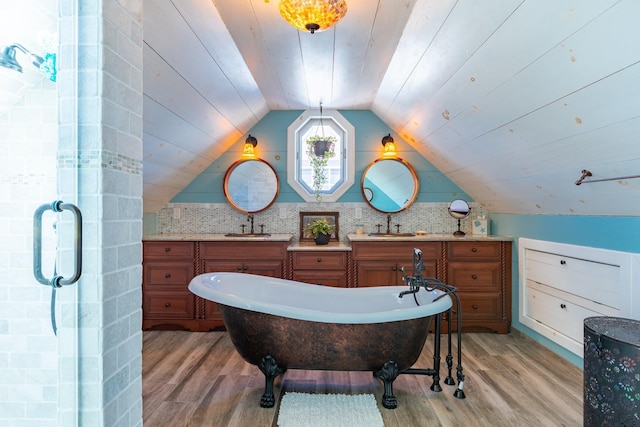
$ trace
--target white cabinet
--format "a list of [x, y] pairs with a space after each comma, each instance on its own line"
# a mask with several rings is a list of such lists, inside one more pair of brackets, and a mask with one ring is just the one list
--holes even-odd
[[640, 306], [637, 301], [639, 296], [633, 294], [633, 265], [638, 262], [637, 254], [521, 238], [519, 244], [519, 320], [523, 324], [578, 355], [583, 356], [583, 322], [585, 318], [595, 316], [611, 316], [633, 318], [638, 318]]

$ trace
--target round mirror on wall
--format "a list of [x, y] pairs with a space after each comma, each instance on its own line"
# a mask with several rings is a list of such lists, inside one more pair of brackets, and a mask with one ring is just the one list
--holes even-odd
[[275, 201], [279, 191], [279, 182], [277, 174], [270, 164], [263, 160], [259, 159], [251, 159], [249, 160], [240, 160], [232, 164], [225, 174], [223, 187], [225, 196], [229, 203], [235, 208], [243, 212], [251, 214], [263, 211], [270, 207]]
[[470, 211], [470, 206], [465, 200], [457, 199], [452, 201], [449, 205], [448, 210], [450, 214], [453, 218], [457, 219], [458, 230], [452, 234], [457, 237], [461, 237], [466, 234], [461, 230], [461, 219], [465, 218], [469, 215]]
[[374, 209], [386, 213], [394, 213], [402, 211], [406, 209], [414, 202], [417, 197], [419, 188], [419, 182], [417, 174], [411, 165], [407, 162], [401, 159], [378, 159], [370, 164], [364, 171], [361, 182], [361, 190], [364, 200]]

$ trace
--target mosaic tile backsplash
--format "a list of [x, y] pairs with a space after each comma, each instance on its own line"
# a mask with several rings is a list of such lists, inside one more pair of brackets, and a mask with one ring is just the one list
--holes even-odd
[[[279, 203], [264, 211], [254, 215], [254, 230], [260, 232], [260, 224], [264, 224], [264, 232], [273, 234], [282, 233], [292, 233], [298, 239], [300, 230], [299, 219], [299, 212], [317, 212], [324, 211], [339, 212], [339, 232], [341, 241], [346, 240], [346, 234], [355, 233], [356, 224], [362, 224], [366, 233], [378, 231], [376, 225], [381, 224], [381, 231], [386, 231], [387, 215], [370, 208], [366, 203], [324, 203], [320, 204], [300, 203]], [[170, 203], [158, 213], [156, 221], [156, 233], [161, 234], [222, 234], [232, 232], [242, 232], [242, 225], [250, 226], [246, 215], [236, 210], [226, 203], [218, 204], [190, 203]], [[420, 229], [435, 234], [452, 233], [457, 229], [457, 221], [448, 214], [448, 203], [414, 203], [410, 208], [391, 217], [391, 230], [396, 231], [395, 224], [401, 224], [400, 232], [414, 232]], [[461, 222], [461, 230], [471, 235], [472, 227], [472, 219], [479, 214], [476, 203], [470, 203], [472, 213]], [[361, 218], [356, 217], [360, 210]]]

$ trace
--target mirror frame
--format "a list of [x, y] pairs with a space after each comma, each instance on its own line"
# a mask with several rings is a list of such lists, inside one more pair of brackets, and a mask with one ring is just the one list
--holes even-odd
[[[263, 159], [256, 158], [254, 159], [240, 159], [231, 164], [224, 175], [223, 186], [223, 190], [226, 200], [231, 206], [240, 211], [248, 214], [252, 214], [264, 211], [273, 205], [275, 202], [279, 193], [280, 185], [280, 181], [278, 175], [273, 167]], [[276, 182], [276, 186], [275, 193], [271, 201], [265, 206], [259, 210], [249, 211], [241, 207], [234, 202], [229, 194], [228, 185], [230, 179], [233, 172], [238, 166], [247, 162], [251, 162], [253, 161], [261, 162], [266, 165], [273, 172]]]
[[[411, 164], [403, 159], [398, 157], [394, 158], [379, 158], [370, 163], [363, 172], [360, 185], [360, 191], [363, 198], [370, 207], [379, 212], [386, 213], [396, 213], [401, 212], [409, 208], [415, 201], [419, 193], [419, 178], [415, 170]], [[366, 176], [370, 169], [377, 164], [384, 161], [395, 161], [400, 163], [405, 166], [413, 178], [414, 186], [413, 192], [408, 201], [401, 209], [393, 211], [385, 211], [374, 206], [373, 201], [375, 195], [370, 188], [364, 186]]]

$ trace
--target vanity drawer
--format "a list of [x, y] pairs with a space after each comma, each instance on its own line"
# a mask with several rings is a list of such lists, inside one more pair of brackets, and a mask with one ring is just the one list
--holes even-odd
[[143, 254], [144, 258], [170, 258], [174, 259], [179, 258], [194, 259], [194, 242], [172, 241], [145, 241], [143, 244]]
[[467, 292], [470, 291], [500, 291], [501, 287], [501, 262], [448, 262], [448, 280], [451, 285], [455, 286], [461, 291]]
[[524, 312], [527, 316], [568, 337], [582, 345], [583, 339], [583, 323], [585, 318], [595, 316], [616, 316], [620, 314], [618, 310], [612, 308], [547, 286], [528, 281], [526, 292], [524, 296]]
[[189, 262], [170, 262], [165, 261], [161, 262], [147, 262], [144, 266], [144, 276], [143, 283], [147, 286], [186, 286], [195, 276], [195, 269], [193, 261]]
[[479, 258], [500, 260], [501, 250], [501, 242], [496, 242], [464, 241], [466, 242], [448, 242], [447, 246], [448, 260], [460, 260], [477, 259]]
[[526, 279], [555, 288], [565, 292], [581, 296], [583, 298], [602, 303], [614, 308], [620, 308], [621, 304], [620, 297], [620, 270], [619, 266], [550, 253], [527, 249], [526, 254]]
[[[407, 241], [400, 242], [379, 241], [374, 242], [352, 242], [352, 257], [356, 260], [375, 259], [390, 260], [411, 260], [413, 256], [413, 249], [417, 248], [421, 250], [425, 260], [436, 260], [441, 258], [441, 242], [435, 242]], [[407, 266], [411, 267], [411, 262], [409, 261]]]
[[283, 261], [286, 259], [288, 242], [276, 241], [267, 241], [245, 242], [234, 241], [230, 242], [200, 242], [200, 259], [227, 260], [240, 260], [250, 264], [252, 260], [276, 260]]
[[470, 320], [491, 320], [500, 319], [502, 315], [501, 303], [502, 299], [500, 294], [492, 293], [481, 294], [461, 293], [459, 294], [462, 310], [462, 321], [463, 329], [465, 326], [465, 319]]
[[304, 251], [297, 251], [292, 254], [293, 269], [342, 269], [346, 271], [347, 265], [347, 253], [343, 251], [314, 251], [310, 252]]
[[195, 296], [187, 291], [145, 291], [143, 302], [143, 311], [145, 319], [192, 319], [194, 316], [194, 306]]

